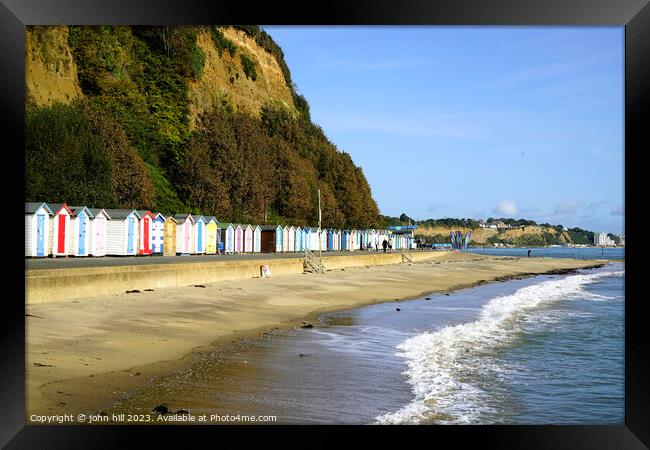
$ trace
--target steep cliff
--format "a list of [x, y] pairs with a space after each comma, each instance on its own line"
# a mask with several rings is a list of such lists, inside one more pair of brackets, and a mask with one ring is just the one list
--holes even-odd
[[[296, 224], [313, 224], [317, 216], [316, 199], [320, 188], [323, 200], [325, 226], [375, 226], [380, 217], [363, 172], [346, 153], [337, 150], [319, 127], [311, 122], [307, 101], [296, 92], [281, 48], [258, 26], [69, 26], [27, 27], [26, 72], [27, 124], [39, 124], [28, 130], [26, 157], [29, 162], [26, 194], [29, 200], [64, 201], [69, 197], [88, 204], [99, 201], [98, 192], [116, 192], [110, 206], [134, 205], [168, 212], [187, 211], [217, 215], [221, 220], [292, 222]], [[114, 184], [123, 178], [109, 176], [104, 190], [94, 182], [79, 185], [94, 187], [86, 192], [67, 192], [56, 187], [55, 175], [48, 179], [47, 164], [65, 154], [77, 162], [76, 174], [81, 177], [97, 177], [100, 170], [116, 173], [117, 155], [135, 155], [138, 176], [148, 178], [127, 188]], [[105, 136], [119, 136], [119, 146], [107, 153]], [[74, 123], [79, 132], [70, 129]], [[133, 191], [131, 199], [124, 194]]]

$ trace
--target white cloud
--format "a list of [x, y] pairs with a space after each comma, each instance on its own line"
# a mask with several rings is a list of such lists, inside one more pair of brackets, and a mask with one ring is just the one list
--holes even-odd
[[500, 202], [493, 212], [497, 214], [508, 216], [513, 216], [518, 213], [518, 208], [515, 202], [506, 200]]
[[619, 215], [623, 216], [624, 214], [624, 207], [621, 205], [611, 211], [611, 215]]
[[564, 201], [556, 204], [554, 211], [553, 216], [562, 216], [567, 215], [573, 213], [584, 205], [581, 201], [569, 200], [568, 201]]
[[439, 210], [448, 205], [445, 204], [447, 203], [435, 203], [430, 205], [429, 205], [426, 210], [427, 213], [434, 213]]

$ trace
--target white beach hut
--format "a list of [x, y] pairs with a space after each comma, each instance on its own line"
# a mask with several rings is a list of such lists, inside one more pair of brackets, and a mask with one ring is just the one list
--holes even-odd
[[250, 224], [242, 225], [243, 229], [243, 236], [244, 240], [243, 251], [246, 253], [253, 253], [253, 236], [254, 232], [253, 228]]
[[253, 252], [256, 253], [260, 253], [261, 251], [261, 234], [262, 230], [260, 226], [259, 225], [255, 225], [253, 229]]
[[50, 221], [50, 217], [54, 215], [49, 206], [44, 203], [25, 203], [25, 256], [30, 257], [46, 257], [50, 254], [49, 246], [50, 234], [49, 236]]
[[225, 254], [235, 253], [235, 226], [231, 223], [222, 223], [220, 230], [220, 240], [223, 244]]
[[93, 216], [90, 210], [84, 206], [69, 206], [72, 213], [70, 220], [71, 235], [69, 241], [69, 247], [68, 251], [71, 256], [88, 256], [90, 253], [92, 235], [91, 230], [91, 220]]
[[92, 219], [90, 225], [91, 242], [90, 243], [90, 254], [93, 256], [105, 256], [107, 253], [107, 247], [108, 235], [107, 222], [111, 219], [106, 210], [99, 208], [89, 208], [92, 215]]
[[138, 251], [138, 224], [140, 217], [136, 210], [106, 209], [105, 211], [111, 219], [106, 223], [107, 227], [107, 255], [129, 256], [136, 255]]
[[289, 250], [289, 229], [288, 225], [283, 227], [282, 240], [282, 251], [284, 252], [288, 252]]

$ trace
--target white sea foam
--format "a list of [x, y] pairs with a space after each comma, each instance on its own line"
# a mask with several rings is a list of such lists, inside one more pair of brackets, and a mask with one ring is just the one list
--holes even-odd
[[431, 421], [438, 423], [481, 423], [482, 414], [495, 412], [495, 392], [487, 392], [481, 388], [481, 377], [494, 379], [499, 377], [507, 368], [501, 367], [491, 356], [495, 350], [507, 345], [517, 338], [523, 320], [526, 316], [544, 306], [563, 299], [582, 298], [589, 294], [582, 287], [603, 278], [625, 276], [623, 271], [573, 275], [557, 280], [546, 281], [520, 289], [511, 295], [496, 297], [484, 305], [477, 321], [445, 327], [435, 332], [427, 332], [406, 340], [397, 346], [397, 355], [406, 359], [408, 368], [405, 372], [415, 398], [411, 403], [397, 411], [379, 416], [375, 420], [381, 424], [416, 423]]

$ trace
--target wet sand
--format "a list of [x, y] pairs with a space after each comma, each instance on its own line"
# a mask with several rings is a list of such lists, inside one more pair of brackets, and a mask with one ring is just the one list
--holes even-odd
[[[196, 364], [205, 354], [234, 353], [246, 348], [251, 339], [263, 337], [276, 330], [300, 327], [303, 322], [314, 322], [321, 313], [349, 309], [369, 304], [414, 298], [429, 292], [445, 292], [491, 281], [559, 270], [593, 266], [604, 262], [563, 259], [499, 257], [454, 253], [439, 255], [428, 261], [381, 266], [348, 268], [320, 274], [290, 275], [267, 279], [260, 278], [152, 291], [130, 294], [119, 294], [88, 299], [28, 305], [26, 309], [26, 350], [27, 418], [32, 414], [95, 413], [106, 410], [128, 398], [137, 399], [136, 392], [149, 392], [145, 401], [152, 402], [156, 393], [164, 393], [166, 380], [176, 372]], [[186, 406], [190, 399], [171, 399]], [[149, 402], [141, 408], [152, 408]]]

